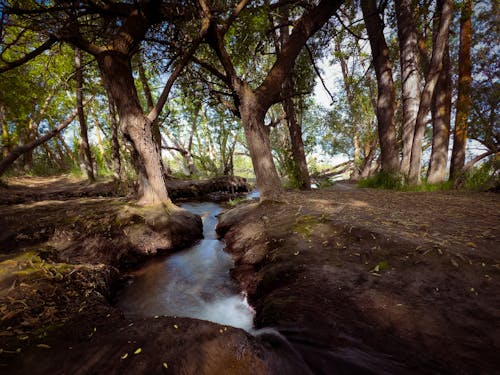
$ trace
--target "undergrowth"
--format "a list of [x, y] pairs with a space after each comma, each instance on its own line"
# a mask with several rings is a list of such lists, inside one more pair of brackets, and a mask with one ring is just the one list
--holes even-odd
[[380, 172], [372, 176], [358, 182], [358, 187], [367, 188], [371, 188], [401, 191], [424, 192], [429, 192], [449, 190], [453, 188], [453, 181], [447, 181], [437, 184], [429, 184], [425, 179], [418, 185], [410, 185], [402, 174], [392, 174], [385, 172]]

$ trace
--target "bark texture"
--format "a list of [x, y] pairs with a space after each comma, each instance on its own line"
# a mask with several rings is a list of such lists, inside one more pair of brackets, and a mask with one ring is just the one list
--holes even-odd
[[433, 50], [429, 70], [426, 77], [426, 83], [421, 95], [421, 99], [416, 121], [415, 128], [410, 165], [409, 178], [409, 184], [414, 185], [419, 184], [421, 180], [421, 175], [422, 143], [425, 131], [426, 122], [435, 88], [439, 78], [443, 65], [443, 57], [448, 43], [449, 29], [452, 17], [452, 7], [451, 0], [438, 0], [436, 11], [439, 16], [439, 22], [436, 34], [433, 39]]
[[134, 164], [137, 169], [140, 181], [140, 204], [154, 204], [170, 202], [167, 191], [158, 146], [153, 140], [151, 123], [143, 112], [137, 94], [133, 79], [130, 58], [126, 55], [113, 51], [106, 51], [98, 55], [97, 59], [106, 88], [117, 108], [122, 132], [134, 145]]
[[89, 181], [95, 181], [92, 157], [88, 136], [88, 128], [85, 113], [83, 107], [83, 79], [82, 58], [82, 54], [80, 48], [75, 48], [75, 68], [76, 92], [77, 110], [80, 127], [79, 158], [80, 166], [81, 170]]
[[443, 64], [443, 68], [440, 74], [436, 87], [433, 98], [431, 111], [433, 124], [433, 130], [432, 149], [429, 167], [427, 175], [427, 182], [433, 184], [441, 183], [445, 181], [447, 166], [450, 131], [451, 109], [451, 68], [449, 50], [447, 45], [444, 57]]
[[389, 57], [389, 50], [383, 32], [383, 25], [379, 16], [375, 0], [361, 0], [361, 6], [372, 52], [373, 62], [376, 74], [378, 87], [377, 110], [378, 130], [381, 154], [381, 170], [388, 173], [394, 173], [399, 171], [399, 160], [394, 117], [395, 111], [395, 90], [392, 75], [392, 67]]
[[113, 178], [118, 181], [121, 179], [121, 163], [120, 152], [119, 135], [118, 137], [119, 130], [119, 126], [117, 118], [116, 109], [112, 99], [108, 96], [108, 101], [110, 124], [111, 141], [112, 149], [113, 171]]
[[472, 23], [471, 19], [473, 6], [471, 0], [465, 0], [462, 8], [460, 24], [459, 68], [457, 108], [454, 131], [454, 138], [451, 161], [450, 172], [450, 178], [455, 179], [460, 176], [464, 169], [466, 149], [467, 133], [467, 123], [471, 105], [471, 86], [472, 78], [471, 74], [472, 70], [471, 57]]
[[412, 11], [413, 8], [411, 0], [395, 1], [398, 32], [402, 86], [402, 105], [403, 109], [402, 138], [402, 149], [401, 172], [407, 176], [410, 166], [411, 152], [416, 120], [420, 102], [420, 83], [418, 37]]

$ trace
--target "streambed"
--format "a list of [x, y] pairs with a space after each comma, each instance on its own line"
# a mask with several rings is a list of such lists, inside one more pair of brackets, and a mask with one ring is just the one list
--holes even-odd
[[193, 202], [181, 204], [183, 208], [202, 217], [204, 239], [193, 246], [171, 255], [153, 259], [132, 273], [133, 278], [118, 297], [117, 306], [130, 318], [158, 316], [162, 315], [194, 318], [206, 320], [221, 324], [240, 328], [250, 331], [253, 326], [254, 310], [248, 305], [246, 298], [230, 275], [229, 271], [233, 266], [233, 261], [230, 255], [224, 252], [225, 243], [218, 239], [215, 230], [217, 222], [217, 215], [222, 211], [222, 207], [215, 203], [209, 202]]

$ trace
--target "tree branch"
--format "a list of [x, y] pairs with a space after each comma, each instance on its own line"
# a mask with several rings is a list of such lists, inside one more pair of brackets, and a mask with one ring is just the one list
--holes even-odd
[[24, 64], [29, 61], [33, 59], [45, 51], [51, 48], [55, 44], [57, 40], [52, 36], [41, 45], [21, 58], [17, 60], [9, 62], [4, 60], [5, 65], [0, 67], [0, 73], [10, 70]]
[[321, 74], [314, 60], [314, 57], [311, 50], [310, 51], [310, 47], [306, 44], [305, 46], [308, 53], [314, 69], [318, 77], [319, 77], [323, 87], [328, 94], [332, 101], [330, 105], [332, 105], [335, 101], [335, 99], [333, 95], [327, 87], [325, 82], [321, 75]]
[[309, 38], [332, 16], [342, 3], [344, 1], [338, 0], [322, 0], [319, 4], [306, 13], [297, 21], [287, 42], [278, 53], [276, 61], [266, 77], [264, 81], [256, 91], [260, 96], [264, 97], [268, 105], [281, 101], [280, 97], [281, 85], [287, 74], [292, 70], [296, 58]]
[[[201, 43], [204, 39], [209, 29], [210, 23], [209, 19], [207, 14], [203, 12], [199, 35], [193, 42], [193, 43], [186, 53], [184, 54], [172, 73], [169, 78], [154, 108], [147, 116], [148, 120], [152, 123], [157, 119], [163, 108], [168, 98], [171, 89], [175, 81], [182, 72], [185, 67], [191, 59]], [[200, 0], [200, 3], [204, 3], [204, 0]]]
[[[49, 132], [38, 138], [29, 143], [17, 146], [3, 159], [0, 162], [0, 176], [4, 173], [9, 166], [22, 155], [27, 152], [33, 149], [46, 142], [58, 134], [67, 127], [73, 122], [77, 115], [77, 109], [72, 114], [67, 117], [61, 124]], [[84, 105], [88, 104], [95, 97], [93, 96], [85, 102]]]

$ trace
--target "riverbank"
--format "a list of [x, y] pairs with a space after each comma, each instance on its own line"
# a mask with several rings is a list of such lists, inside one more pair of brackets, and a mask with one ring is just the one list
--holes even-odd
[[[241, 354], [234, 348], [221, 348], [226, 339], [249, 349], [243, 357], [253, 358], [256, 352], [246, 334], [227, 326], [221, 333], [220, 327], [211, 323], [187, 319], [181, 321], [162, 317], [155, 319], [143, 319], [139, 322], [124, 318], [122, 311], [113, 306], [112, 300], [123, 282], [123, 272], [158, 253], [172, 252], [198, 240], [202, 234], [200, 218], [183, 210], [166, 211], [160, 207], [139, 207], [115, 189], [114, 183], [105, 181], [90, 185], [84, 181], [64, 177], [51, 179], [14, 179], [1, 186], [2, 200], [6, 204], [0, 205], [0, 350], [0, 370], [13, 374], [55, 373], [63, 370], [69, 373], [100, 372], [109, 367], [106, 373], [164, 373], [167, 369], [162, 363], [153, 362], [153, 350], [145, 350], [161, 342], [168, 342], [163, 351], [165, 363], [190, 373], [209, 368], [213, 362], [227, 361], [229, 355], [233, 360]], [[186, 198], [191, 198], [194, 191], [199, 198], [204, 193], [224, 194], [247, 189], [243, 179], [216, 179], [212, 185], [208, 182], [176, 182], [180, 190], [172, 190], [179, 199], [189, 192]], [[163, 338], [159, 327], [168, 326], [178, 334]], [[141, 344], [143, 354], [131, 352], [129, 347], [137, 343]], [[246, 364], [249, 372], [265, 365], [254, 358], [255, 366]], [[196, 365], [200, 360], [199, 355], [216, 358]], [[186, 347], [198, 348], [193, 352], [186, 354]], [[114, 350], [128, 350], [116, 356]]]
[[236, 262], [233, 275], [248, 293], [250, 303], [256, 308], [256, 327], [275, 327], [288, 339], [316, 374], [343, 373], [492, 374], [498, 371], [500, 346], [500, 253], [500, 198], [498, 194], [454, 192], [424, 193], [404, 193], [367, 189], [336, 189], [284, 194], [282, 202], [245, 203], [221, 216], [218, 228]]
[[142, 373], [235, 374], [377, 373], [494, 373], [498, 367], [500, 308], [498, 281], [499, 276], [500, 202], [497, 194], [459, 193], [402, 193], [337, 187], [337, 189], [284, 194], [283, 202], [243, 203], [221, 217], [219, 229], [236, 261], [233, 275], [248, 293], [250, 302], [257, 309], [256, 328], [276, 327], [289, 341], [270, 330], [254, 337], [240, 330], [194, 319], [167, 317], [128, 319], [111, 303], [124, 271], [141, 259], [140, 252], [130, 259], [127, 246], [157, 249], [140, 239], [130, 246], [130, 226], [156, 222], [157, 215], [142, 215], [123, 197], [62, 197], [0, 206], [1, 235], [0, 300], [0, 371], [12, 374], [85, 373], [130, 374]]

